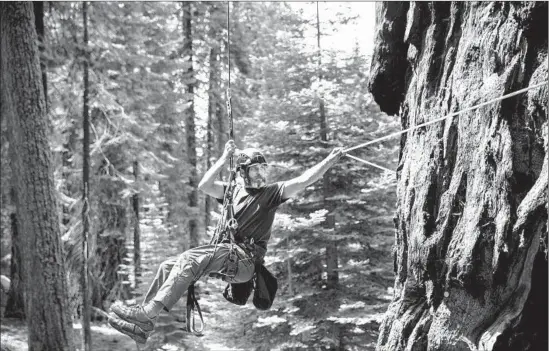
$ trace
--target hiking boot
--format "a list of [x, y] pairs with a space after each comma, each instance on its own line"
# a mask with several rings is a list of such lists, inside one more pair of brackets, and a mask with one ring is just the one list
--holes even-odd
[[145, 344], [150, 333], [144, 331], [138, 326], [134, 324], [125, 321], [119, 318], [115, 315], [111, 313], [109, 316], [108, 322], [113, 328], [122, 333], [128, 336], [138, 343], [141, 344]]
[[151, 332], [154, 328], [154, 320], [148, 317], [145, 313], [142, 306], [138, 305], [132, 306], [125, 306], [120, 303], [116, 303], [111, 306], [111, 311], [115, 313], [119, 317], [125, 321], [134, 324], [140, 328], [145, 332]]

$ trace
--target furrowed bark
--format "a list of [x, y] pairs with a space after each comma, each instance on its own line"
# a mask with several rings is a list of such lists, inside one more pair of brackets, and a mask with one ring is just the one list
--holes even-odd
[[[531, 289], [532, 285], [547, 287], [547, 274], [533, 272], [546, 272], [547, 256], [539, 242], [547, 242], [547, 127], [547, 85], [402, 135], [398, 177], [395, 250], [395, 295], [380, 328], [377, 350], [535, 350], [546, 346], [547, 329], [535, 319], [547, 320], [547, 308], [534, 312], [528, 305], [547, 306], [546, 297]], [[400, 115], [402, 128], [408, 128], [547, 80], [547, 3], [531, 2], [419, 3], [377, 3], [377, 33], [372, 65], [370, 88], [376, 101], [385, 112]]]
[[50, 147], [48, 143], [47, 130], [46, 107], [41, 77], [37, 34], [34, 25], [33, 6], [31, 2], [2, 2], [0, 6], [0, 62], [2, 110], [6, 112], [10, 147], [10, 157], [16, 198], [18, 235], [21, 236], [22, 271], [25, 293], [25, 313], [29, 332], [28, 341], [28, 350], [74, 350], [71, 321], [68, 311], [67, 287], [56, 202]]

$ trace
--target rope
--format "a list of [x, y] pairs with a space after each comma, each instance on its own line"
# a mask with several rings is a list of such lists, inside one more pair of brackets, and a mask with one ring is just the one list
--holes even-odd
[[396, 173], [396, 172], [392, 170], [376, 164], [362, 159], [348, 154], [345, 154], [345, 156], [369, 165], [383, 170], [392, 173]]
[[[388, 139], [422, 127], [439, 122], [448, 118], [453, 117], [468, 111], [474, 110], [492, 103], [509, 98], [516, 95], [523, 93], [529, 90], [535, 89], [544, 85], [548, 82], [547, 80], [543, 82], [532, 86], [530, 86], [522, 89], [490, 100], [486, 102], [466, 108], [462, 110], [452, 113], [440, 118], [412, 127], [378, 138], [356, 146], [342, 150], [346, 153], [350, 151], [354, 150]], [[351, 155], [346, 154], [345, 156], [352, 158]], [[381, 168], [381, 166], [375, 165], [376, 167]]]
[[230, 54], [230, 1], [227, 1], [227, 29], [228, 33], [227, 35], [228, 41], [227, 39], [228, 47], [228, 89], [230, 90], [231, 81], [230, 78], [231, 69]]
[[[233, 231], [236, 230], [237, 223], [234, 217], [232, 205], [232, 198], [235, 185], [234, 186], [235, 171], [233, 165], [233, 157], [231, 154], [229, 169], [230, 173], [229, 180], [229, 184], [224, 194], [222, 213], [212, 238], [209, 245], [214, 244], [213, 254], [209, 256], [207, 264], [205, 268], [188, 287], [187, 296], [186, 330], [200, 337], [205, 327], [202, 313], [194, 292], [195, 284], [211, 265], [212, 259], [217, 253], [219, 243], [222, 241], [222, 234], [228, 229], [231, 246], [227, 260], [233, 265], [229, 266], [226, 262], [225, 265], [227, 271], [225, 275], [233, 277], [236, 275], [235, 261], [236, 253], [234, 247], [234, 236]], [[231, 102], [230, 81], [230, 74], [231, 68], [230, 61], [230, 1], [227, 1], [227, 20], [228, 72], [227, 105], [227, 112], [229, 120], [229, 139], [233, 140], [233, 123]], [[198, 313], [201, 323], [201, 328], [196, 330], [195, 316], [194, 314], [195, 308]]]
[[[233, 125], [231, 95], [231, 70], [230, 47], [230, 0], [227, 3], [227, 43], [228, 51], [227, 55], [228, 67], [228, 87], [226, 93], [227, 97], [227, 111], [229, 122], [229, 139], [234, 141]], [[230, 171], [233, 171], [233, 156], [231, 156], [229, 161], [229, 167]]]

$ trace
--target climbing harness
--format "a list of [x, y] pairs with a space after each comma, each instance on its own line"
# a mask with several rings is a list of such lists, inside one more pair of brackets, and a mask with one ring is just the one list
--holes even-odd
[[542, 82], [516, 91], [490, 100], [464, 109], [456, 112], [451, 113], [437, 119], [427, 122], [396, 132], [387, 135], [355, 146], [344, 149], [345, 156], [369, 165], [375, 167], [394, 173], [394, 171], [373, 163], [348, 154], [348, 152], [382, 141], [386, 140], [426, 126], [432, 124], [457, 116], [465, 112], [471, 111], [498, 101], [506, 99], [525, 92], [531, 90], [535, 89], [547, 84], [548, 80]]

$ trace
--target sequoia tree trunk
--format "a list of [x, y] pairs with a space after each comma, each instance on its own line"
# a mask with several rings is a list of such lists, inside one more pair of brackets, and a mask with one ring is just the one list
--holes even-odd
[[[547, 84], [527, 92], [402, 135], [397, 189], [396, 238], [394, 257], [396, 279], [394, 296], [380, 328], [377, 350], [540, 350], [547, 348], [547, 249], [539, 246], [541, 241], [547, 241], [548, 134], [547, 111], [548, 93]], [[399, 113], [403, 129], [408, 128], [547, 80], [547, 2], [384, 2], [376, 4], [376, 41], [371, 70], [370, 89], [381, 109], [390, 114]]]
[[32, 2], [0, 2], [0, 38], [1, 66], [0, 75], [2, 104], [7, 116], [11, 164], [16, 195], [18, 234], [22, 237], [23, 273], [25, 292], [25, 311], [29, 333], [28, 342], [28, 350], [74, 350], [71, 321], [68, 310], [67, 286], [56, 203], [50, 147], [48, 143], [47, 132], [46, 107], [44, 99], [37, 41]]

